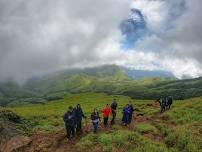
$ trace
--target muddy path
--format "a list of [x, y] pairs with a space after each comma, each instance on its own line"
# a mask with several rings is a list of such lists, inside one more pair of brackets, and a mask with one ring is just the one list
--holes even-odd
[[[6, 143], [5, 143], [4, 147], [0, 149], [0, 152], [52, 152], [75, 152], [76, 150], [76, 145], [82, 137], [86, 136], [88, 133], [92, 132], [92, 128], [91, 124], [87, 124], [84, 126], [84, 130], [82, 135], [76, 137], [70, 141], [68, 141], [65, 134], [65, 130], [63, 130], [53, 133], [37, 133], [33, 135], [30, 137], [18, 136], [20, 137], [14, 137]], [[153, 115], [153, 116], [149, 117], [146, 115], [140, 114], [136, 114], [133, 118], [132, 124], [131, 125], [126, 127], [122, 125], [122, 129], [129, 129], [129, 130], [133, 129], [135, 125], [137, 125], [141, 123], [146, 123], [150, 124], [154, 127], [160, 120], [162, 123], [166, 123], [166, 121], [159, 111]], [[164, 141], [164, 137], [159, 130], [156, 133], [152, 132], [143, 133], [142, 135], [145, 137], [155, 141], [163, 143]], [[110, 128], [108, 129], [104, 129], [104, 128], [100, 126], [99, 131], [104, 133], [109, 132], [113, 132], [114, 130]], [[95, 151], [99, 151], [101, 149], [99, 149]], [[93, 151], [95, 150], [91, 150], [89, 151]]]

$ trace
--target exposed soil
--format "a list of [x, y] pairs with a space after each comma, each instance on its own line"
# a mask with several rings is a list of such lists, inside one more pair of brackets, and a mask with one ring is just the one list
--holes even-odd
[[[22, 152], [75, 152], [76, 150], [76, 143], [82, 138], [80, 137], [84, 136], [90, 132], [91, 132], [91, 124], [86, 124], [84, 128], [85, 128], [83, 132], [82, 136], [76, 136], [73, 140], [69, 141], [67, 139], [64, 130], [54, 133], [39, 133], [35, 134], [31, 137], [19, 136], [15, 136], [6, 142], [5, 144], [1, 145], [0, 152], [17, 152], [15, 151]], [[143, 114], [137, 114], [134, 118], [132, 125], [136, 125], [136, 124], [144, 122], [144, 123], [148, 123], [154, 126], [155, 122], [159, 120], [166, 121], [161, 115], [158, 111], [151, 119]], [[156, 133], [151, 132], [147, 133], [143, 133], [143, 137], [144, 136], [158, 142], [164, 142], [164, 137], [159, 131]], [[106, 129], [100, 126], [99, 131], [104, 132], [109, 132], [113, 130], [107, 129]], [[87, 151], [100, 151], [102, 150], [101, 146], [100, 148], [96, 150], [92, 150], [88, 149]]]

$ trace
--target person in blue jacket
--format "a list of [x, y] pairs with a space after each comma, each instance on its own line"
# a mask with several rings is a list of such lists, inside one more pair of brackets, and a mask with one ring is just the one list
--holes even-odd
[[76, 124], [76, 134], [78, 135], [82, 133], [82, 118], [85, 118], [86, 120], [86, 116], [85, 116], [81, 107], [80, 104], [77, 104], [76, 108], [75, 109]]
[[67, 138], [70, 139], [75, 136], [75, 131], [76, 121], [75, 112], [72, 106], [71, 105], [68, 109], [68, 111], [64, 114], [63, 118], [65, 123], [65, 126], [67, 134]]
[[130, 111], [129, 104], [125, 104], [127, 105], [123, 108], [123, 116], [122, 121], [123, 125], [127, 126], [129, 123], [129, 119]]

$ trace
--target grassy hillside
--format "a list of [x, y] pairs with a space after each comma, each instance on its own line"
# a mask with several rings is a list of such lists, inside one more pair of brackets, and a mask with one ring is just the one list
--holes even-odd
[[[118, 113], [117, 124], [110, 129], [99, 131], [99, 133], [95, 135], [91, 133], [86, 134], [80, 138], [76, 138], [72, 143], [71, 148], [72, 151], [96, 151], [115, 152], [119, 151], [123, 152], [127, 151], [131, 152], [135, 151], [140, 152], [150, 151], [151, 152], [176, 152], [180, 151], [193, 152], [200, 152], [202, 148], [202, 133], [201, 135], [202, 127], [202, 98], [197, 98], [181, 101], [175, 101], [172, 109], [160, 115], [158, 106], [155, 106], [153, 101], [135, 100], [132, 99], [132, 101], [136, 109], [135, 112], [136, 117], [133, 123], [130, 127], [124, 127], [120, 125], [122, 107], [131, 100], [129, 97], [123, 96], [111, 96], [101, 93], [83, 93], [67, 96], [63, 99], [49, 102], [50, 103], [39, 105], [29, 105], [10, 108], [10, 110], [14, 111], [23, 118], [30, 130], [34, 132], [47, 132], [38, 137], [43, 138], [46, 134], [50, 135], [56, 132], [56, 133], [64, 127], [62, 116], [69, 105], [75, 105], [80, 102], [85, 113], [88, 117], [88, 124], [90, 125], [89, 117], [91, 112], [94, 107], [98, 107], [99, 112], [106, 103], [110, 103], [114, 97], [118, 100]], [[48, 142], [44, 137], [43, 143], [50, 142], [48, 138]], [[42, 147], [45, 145], [34, 145], [35, 146]], [[62, 142], [63, 146], [68, 142]], [[86, 125], [83, 124], [85, 130]], [[52, 140], [57, 140], [53, 138]]]
[[51, 75], [51, 77], [46, 76], [40, 79], [33, 81], [29, 81], [27, 85], [26, 84], [27, 88], [31, 89], [44, 94], [41, 96], [50, 96], [56, 94], [62, 95], [65, 93], [95, 92], [102, 92], [110, 94], [114, 94], [125, 95], [135, 98], [144, 99], [154, 99], [159, 98], [165, 96], [172, 95], [176, 99], [185, 99], [193, 97], [202, 96], [202, 78], [193, 79], [187, 80], [177, 80], [173, 78], [151, 78], [137, 79], [139, 80], [129, 78], [122, 68], [117, 66], [104, 66], [96, 68], [91, 68], [80, 70], [72, 70], [64, 72], [60, 74], [55, 75]]
[[112, 66], [104, 66], [92, 68], [82, 69], [74, 69], [70, 70], [62, 71], [36, 78], [30, 79], [25, 85], [21, 87], [14, 83], [10, 83], [0, 84], [0, 105], [5, 105], [9, 106], [18, 105], [22, 105], [28, 103], [43, 103], [54, 100], [58, 99], [62, 99], [66, 96], [70, 94], [82, 93], [87, 92], [91, 92], [104, 93], [116, 95], [124, 95], [129, 96], [133, 98], [144, 99], [155, 99], [160, 98], [166, 96], [172, 96], [176, 99], [186, 99], [194, 97], [198, 97], [202, 96], [202, 78], [193, 79], [187, 80], [177, 80], [173, 78], [152, 78], [138, 79], [138, 80], [130, 78], [121, 67], [110, 65]]

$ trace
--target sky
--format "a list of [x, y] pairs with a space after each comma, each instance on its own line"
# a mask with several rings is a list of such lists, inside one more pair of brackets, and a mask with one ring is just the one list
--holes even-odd
[[201, 18], [202, 0], [102, 0], [102, 1], [88, 0], [0, 0], [0, 81], [5, 81], [8, 79], [13, 79], [22, 82], [31, 77], [68, 68], [80, 67], [80, 68], [97, 66], [107, 64], [114, 64], [136, 69], [149, 70], [163, 70], [171, 72], [178, 78], [190, 77], [193, 78], [202, 76], [202, 22]]

